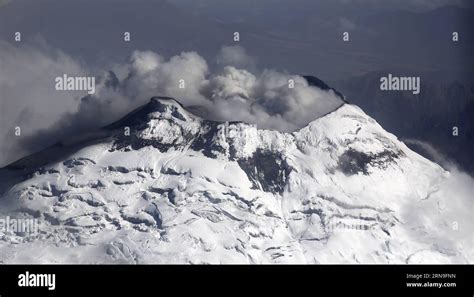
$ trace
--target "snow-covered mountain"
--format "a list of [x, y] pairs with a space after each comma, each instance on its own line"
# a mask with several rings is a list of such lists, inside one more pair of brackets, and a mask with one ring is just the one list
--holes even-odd
[[0, 262], [7, 263], [384, 263], [465, 263], [473, 261], [472, 236], [459, 236], [452, 223], [471, 213], [453, 212], [450, 207], [454, 198], [442, 188], [451, 178], [450, 173], [412, 151], [357, 107], [347, 103], [296, 132], [286, 133], [259, 129], [253, 125], [240, 122], [223, 123], [206, 120], [193, 115], [174, 99], [154, 96], [148, 104], [134, 111], [119, 121], [96, 132], [61, 143], [0, 170], [0, 216], [39, 219], [39, 232], [33, 234], [0, 231]]

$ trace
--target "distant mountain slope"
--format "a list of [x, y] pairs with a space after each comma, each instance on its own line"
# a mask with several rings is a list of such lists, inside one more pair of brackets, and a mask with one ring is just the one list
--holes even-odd
[[[453, 80], [448, 74], [443, 78], [421, 72], [416, 73], [399, 71], [393, 73], [401, 73], [405, 75], [421, 75], [421, 92], [418, 96], [408, 92], [385, 92], [380, 90], [380, 77], [387, 75], [388, 71], [376, 71], [360, 76], [347, 79], [336, 84], [338, 88], [346, 95], [349, 101], [356, 104], [373, 117], [385, 128], [403, 139], [415, 139], [429, 143], [467, 172], [474, 173], [474, 158], [472, 152], [474, 148], [474, 85], [472, 81], [458, 80]], [[459, 136], [453, 136], [453, 127], [459, 127]], [[431, 158], [430, 154], [423, 154], [427, 157]]]

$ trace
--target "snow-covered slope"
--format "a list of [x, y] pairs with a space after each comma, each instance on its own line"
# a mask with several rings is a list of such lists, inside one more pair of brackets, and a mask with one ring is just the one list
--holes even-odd
[[30, 234], [0, 231], [0, 262], [10, 263], [320, 263], [464, 263], [473, 261], [472, 236], [453, 236], [453, 222], [471, 214], [450, 211], [449, 204], [455, 198], [442, 191], [442, 185], [450, 180], [450, 174], [437, 165], [411, 151], [393, 135], [387, 132], [355, 105], [346, 104], [291, 134], [265, 130], [240, 122], [220, 123], [205, 120], [193, 115], [172, 98], [155, 97], [146, 105], [134, 111], [121, 120], [99, 131], [61, 144], [19, 161], [0, 171], [1, 189], [4, 193], [0, 201], [0, 215], [21, 218], [37, 218], [40, 223], [38, 233]]

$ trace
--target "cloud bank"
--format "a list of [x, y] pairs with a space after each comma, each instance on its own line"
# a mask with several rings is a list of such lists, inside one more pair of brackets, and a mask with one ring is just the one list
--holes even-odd
[[[24, 155], [31, 153], [63, 139], [109, 124], [135, 108], [147, 102], [153, 96], [168, 96], [178, 99], [183, 105], [193, 107], [199, 106], [200, 116], [214, 120], [243, 121], [254, 124], [260, 128], [292, 131], [333, 110], [342, 104], [341, 99], [331, 91], [326, 91], [309, 85], [303, 77], [269, 69], [257, 70], [255, 58], [248, 55], [241, 46], [224, 46], [216, 57], [217, 68], [211, 70], [206, 60], [195, 52], [186, 52], [167, 58], [151, 51], [134, 51], [126, 62], [109, 66], [111, 70], [97, 74], [65, 53], [49, 48], [43, 41], [33, 45], [17, 47], [7, 43], [0, 43], [0, 78], [0, 88], [2, 100], [1, 140], [0, 150], [2, 154], [1, 165], [5, 165]], [[67, 92], [54, 90], [54, 78], [64, 74], [81, 76], [92, 75], [97, 77], [95, 94], [89, 96], [84, 92]], [[21, 126], [22, 137], [14, 136], [15, 126]]]
[[[77, 100], [83, 95], [71, 92], [61, 92], [55, 91], [52, 81], [55, 77], [67, 73], [74, 75], [84, 75], [88, 73], [82, 65], [67, 55], [48, 47], [42, 40], [37, 40], [34, 45], [14, 46], [8, 43], [0, 41], [0, 166], [6, 162], [41, 148], [41, 144], [27, 149], [20, 144], [21, 140], [33, 136], [41, 128], [47, 128], [55, 124], [60, 114], [67, 112], [75, 112], [77, 105]], [[21, 136], [15, 136], [15, 127], [21, 127]]]

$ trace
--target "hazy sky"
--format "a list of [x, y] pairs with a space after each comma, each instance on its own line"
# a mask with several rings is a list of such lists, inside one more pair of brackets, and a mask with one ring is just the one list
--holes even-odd
[[[304, 6], [305, 9], [316, 7], [326, 3], [333, 6], [344, 5], [358, 5], [362, 7], [364, 6], [371, 10], [393, 9], [420, 10], [428, 10], [447, 5], [454, 5], [462, 7], [469, 7], [473, 2], [469, 0], [382, 0], [321, 0], [317, 1], [311, 0], [296, 0], [292, 1], [282, 0], [258, 0], [260, 1], [246, 0], [237, 1], [229, 0], [169, 0], [169, 2], [175, 3], [181, 5], [186, 5], [196, 7], [206, 7], [215, 6], [215, 11], [222, 10], [240, 8], [248, 8], [278, 6], [278, 5], [287, 7], [299, 5]], [[288, 2], [292, 2], [292, 4], [288, 6]], [[219, 8], [219, 6], [224, 6], [223, 8]]]
[[[167, 95], [178, 97], [190, 104], [207, 104], [205, 96], [215, 96], [218, 108], [222, 112], [211, 112], [216, 118], [234, 120], [233, 116], [283, 130], [295, 129], [335, 105], [330, 99], [328, 105], [321, 104], [327, 96], [305, 86], [297, 75], [314, 75], [326, 81], [336, 81], [379, 69], [409, 68], [426, 71], [471, 71], [473, 45], [471, 21], [473, 17], [472, 10], [465, 8], [467, 1], [436, 1], [408, 0], [394, 1], [356, 0], [321, 1], [305, 0], [226, 1], [220, 0], [176, 0], [167, 2], [160, 0], [40, 0], [0, 0], [0, 166], [71, 133], [105, 124], [154, 95]], [[85, 93], [54, 91], [54, 77], [64, 74], [106, 77], [110, 69], [120, 78], [119, 91], [105, 87], [95, 97], [84, 100]], [[178, 93], [173, 85], [178, 77], [190, 74], [189, 94]], [[294, 77], [301, 86], [298, 93], [284, 93], [281, 87], [289, 77]], [[148, 73], [136, 73], [138, 61], [148, 61], [150, 65], [162, 65]], [[450, 39], [453, 30], [459, 31], [463, 39], [454, 48]], [[13, 127], [22, 126], [23, 137], [20, 141], [12, 136]], [[348, 44], [341, 40], [343, 31], [351, 32], [351, 40]], [[22, 42], [13, 42], [14, 32], [22, 32]], [[257, 105], [237, 97], [258, 97]], [[122, 34], [131, 31], [131, 42], [124, 42]], [[267, 89], [280, 95], [273, 97], [262, 91]], [[240, 42], [233, 41], [235, 31], [240, 33]], [[446, 4], [458, 4], [458, 7], [441, 7]]]

